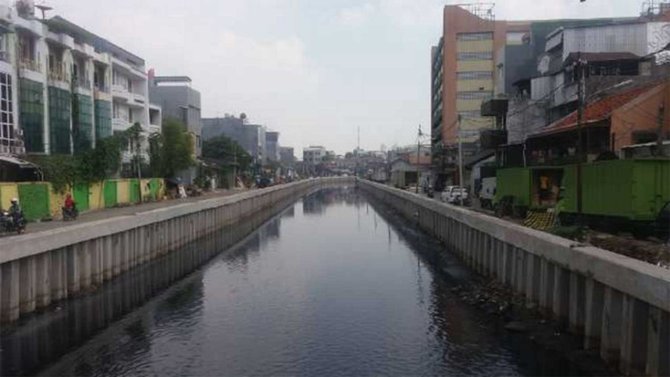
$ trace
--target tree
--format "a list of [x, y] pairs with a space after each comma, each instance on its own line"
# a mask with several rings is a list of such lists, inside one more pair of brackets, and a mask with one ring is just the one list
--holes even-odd
[[151, 161], [151, 169], [154, 174], [164, 177], [174, 177], [177, 172], [194, 165], [193, 155], [194, 149], [193, 136], [187, 132], [183, 124], [177, 120], [168, 118], [163, 122], [161, 134], [152, 134], [149, 139], [149, 145]]
[[51, 182], [54, 191], [61, 193], [78, 183], [89, 183], [101, 181], [117, 173], [121, 165], [121, 151], [127, 143], [126, 135], [122, 133], [96, 141], [96, 148], [84, 151], [77, 155], [58, 155], [32, 156], [26, 157], [40, 167], [45, 179]]
[[133, 155], [131, 163], [132, 168], [135, 169], [135, 173], [141, 180], [141, 166], [143, 158], [141, 153], [142, 149], [142, 144], [144, 140], [143, 131], [140, 123], [136, 122], [124, 132], [127, 139], [130, 151]]
[[236, 163], [239, 167], [240, 171], [246, 171], [249, 167], [252, 161], [251, 156], [235, 141], [225, 136], [220, 136], [204, 141], [202, 152], [203, 157], [218, 160], [225, 164], [232, 164]]

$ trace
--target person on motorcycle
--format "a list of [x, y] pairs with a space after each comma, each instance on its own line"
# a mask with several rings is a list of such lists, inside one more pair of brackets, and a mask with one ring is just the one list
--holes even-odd
[[12, 198], [11, 200], [11, 204], [9, 210], [9, 214], [16, 220], [17, 217], [21, 215], [22, 211], [17, 198]]
[[23, 215], [22, 210], [19, 204], [19, 202], [17, 198], [12, 198], [11, 200], [11, 204], [9, 210], [9, 216], [11, 217], [14, 224], [17, 225], [22, 221]]
[[71, 210], [75, 208], [75, 203], [71, 195], [71, 194], [68, 193], [64, 201], [64, 208], [68, 210]]
[[71, 195], [71, 194], [68, 193], [65, 198], [64, 203], [63, 209], [64, 217], [71, 218], [73, 219], [77, 217], [76, 206], [76, 204]]

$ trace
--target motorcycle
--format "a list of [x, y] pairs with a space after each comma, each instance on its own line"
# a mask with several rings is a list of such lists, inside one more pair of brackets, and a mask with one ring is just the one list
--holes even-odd
[[63, 221], [69, 221], [76, 220], [78, 216], [78, 211], [75, 206], [71, 208], [62, 207], [62, 213]]
[[22, 212], [15, 215], [11, 214], [7, 211], [3, 210], [0, 210], [0, 233], [11, 233], [16, 232], [17, 234], [21, 234], [25, 231], [26, 225], [26, 221], [24, 217]]

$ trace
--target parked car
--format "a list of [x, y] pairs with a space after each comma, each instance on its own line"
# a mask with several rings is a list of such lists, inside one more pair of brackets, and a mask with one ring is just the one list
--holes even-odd
[[447, 186], [441, 194], [440, 199], [444, 202], [451, 204], [459, 205], [463, 202], [463, 205], [469, 205], [470, 199], [466, 188], [459, 186]]

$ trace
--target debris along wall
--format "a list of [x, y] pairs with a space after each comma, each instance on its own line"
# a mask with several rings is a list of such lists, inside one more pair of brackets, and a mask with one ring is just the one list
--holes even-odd
[[611, 363], [617, 363], [623, 373], [629, 374], [670, 375], [670, 271], [666, 269], [597, 248], [577, 244], [572, 241], [458, 207], [446, 204], [411, 193], [367, 181], [359, 181], [359, 188], [392, 206], [406, 217], [416, 219], [419, 226], [445, 243], [449, 250], [457, 254], [466, 264], [479, 273], [499, 280], [516, 292], [524, 294], [528, 302], [536, 304], [546, 315], [564, 323], [571, 333], [584, 336], [584, 348], [598, 349], [602, 358]]

